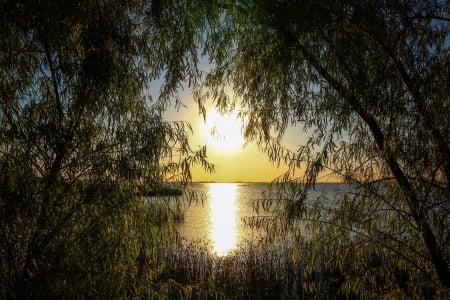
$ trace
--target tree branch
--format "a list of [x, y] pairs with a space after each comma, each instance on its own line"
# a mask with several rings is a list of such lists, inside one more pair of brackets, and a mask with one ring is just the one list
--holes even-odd
[[387, 164], [400, 187], [404, 191], [407, 196], [409, 208], [416, 223], [420, 229], [420, 232], [424, 241], [440, 281], [443, 286], [450, 286], [450, 272], [448, 268], [441, 249], [438, 245], [434, 234], [428, 222], [424, 211], [425, 207], [417, 197], [415, 193], [412, 185], [395, 158], [391, 149], [377, 121], [361, 104], [353, 93], [349, 89], [345, 87], [323, 67], [319, 60], [310, 52], [306, 48], [295, 36], [283, 29], [277, 28], [273, 28], [278, 31], [291, 43], [297, 48], [305, 59], [330, 85], [349, 105], [361, 118], [368, 126], [372, 134], [381, 156]]

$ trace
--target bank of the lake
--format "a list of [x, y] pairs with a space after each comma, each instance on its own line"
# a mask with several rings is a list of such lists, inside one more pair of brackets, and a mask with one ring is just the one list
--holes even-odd
[[[193, 287], [193, 299], [308, 299], [322, 296], [339, 295], [337, 288], [341, 283], [335, 275], [319, 266], [316, 270], [305, 272], [306, 260], [294, 257], [297, 244], [289, 242], [273, 244], [264, 239], [265, 233], [261, 230], [248, 228], [245, 224], [245, 219], [260, 216], [270, 216], [270, 213], [255, 210], [256, 203], [266, 197], [263, 193], [269, 189], [269, 183], [195, 183], [188, 188], [203, 195], [203, 201], [195, 202], [185, 210], [183, 221], [175, 225], [183, 240], [180, 249], [171, 249], [172, 253], [167, 254], [169, 268], [166, 271], [166, 276]], [[342, 184], [318, 184], [309, 197], [324, 195], [332, 196], [336, 192], [345, 188]]]
[[[392, 260], [389, 247], [367, 247], [363, 244], [354, 243], [351, 235], [336, 244], [315, 227], [315, 235], [307, 236], [306, 227], [301, 230], [296, 229], [288, 235], [277, 236], [277, 231], [265, 232], [257, 229], [251, 230], [245, 226], [244, 219], [260, 216], [254, 209], [256, 203], [268, 195], [261, 194], [269, 187], [264, 183], [195, 183], [187, 189], [204, 195], [202, 201], [194, 202], [184, 212], [183, 221], [175, 224], [181, 238], [176, 247], [165, 248], [163, 255], [165, 264], [160, 280], [172, 280], [190, 289], [189, 299], [369, 299], [387, 298], [402, 299], [411, 294], [411, 288], [405, 286], [409, 279], [408, 274]], [[318, 184], [307, 196], [313, 206], [320, 202], [329, 214], [325, 213], [320, 223], [310, 219], [310, 224], [326, 223], [336, 210], [337, 201], [350, 201], [355, 191], [343, 184]], [[433, 283], [424, 279], [416, 293], [416, 299], [429, 298], [448, 299], [446, 290], [437, 288]], [[272, 212], [264, 212], [268, 218]], [[301, 226], [303, 219], [295, 225]]]

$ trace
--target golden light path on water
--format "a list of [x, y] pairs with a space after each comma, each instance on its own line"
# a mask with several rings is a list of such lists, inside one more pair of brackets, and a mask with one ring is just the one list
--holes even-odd
[[210, 223], [211, 221], [210, 238], [213, 245], [213, 249], [218, 255], [223, 256], [233, 249], [237, 246], [238, 236], [239, 233], [237, 227], [237, 214], [238, 208], [236, 203], [237, 197], [237, 185], [233, 183], [215, 183], [210, 186], [209, 192], [210, 202]]

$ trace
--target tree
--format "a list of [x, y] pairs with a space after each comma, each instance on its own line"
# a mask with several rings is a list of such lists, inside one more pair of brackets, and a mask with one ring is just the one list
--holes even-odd
[[[184, 183], [190, 180], [189, 166], [198, 163], [210, 170], [211, 166], [205, 160], [205, 148], [194, 150], [188, 146], [189, 124], [163, 122], [160, 113], [188, 73], [196, 67], [195, 36], [189, 27], [197, 21], [192, 10], [184, 1], [172, 1], [165, 7], [158, 1], [119, 1], [1, 1], [0, 60], [0, 220], [0, 294], [2, 298], [81, 297], [102, 297], [113, 298], [129, 296], [156, 297], [169, 295], [172, 288], [183, 293], [190, 290], [158, 277], [162, 266], [157, 253], [169, 242], [171, 233], [150, 208], [142, 193], [159, 188], [164, 181]], [[147, 94], [151, 81], [165, 76], [159, 99], [151, 99]]]
[[[450, 288], [449, 256], [450, 218], [450, 129], [449, 51], [448, 44], [450, 19], [448, 15], [450, 4], [446, 1], [330, 1], [326, 3], [311, 1], [232, 1], [218, 5], [220, 20], [205, 35], [205, 50], [216, 66], [205, 80], [206, 95], [215, 97], [219, 105], [230, 101], [223, 91], [232, 85], [237, 98], [241, 98], [242, 113], [248, 120], [245, 130], [247, 138], [255, 140], [274, 162], [285, 161], [291, 168], [283, 180], [291, 181], [300, 167], [307, 169], [299, 181], [303, 185], [293, 184], [293, 196], [282, 196], [276, 204], [284, 207], [283, 219], [291, 225], [299, 220], [315, 229], [310, 234], [311, 239], [301, 237], [315, 252], [303, 251], [302, 255], [310, 255], [311, 266], [319, 265], [339, 273], [339, 291], [360, 296], [383, 293], [413, 293], [429, 296], [438, 290]], [[306, 196], [322, 171], [333, 172], [352, 186], [354, 195], [328, 199], [328, 203], [308, 200]], [[309, 141], [294, 153], [282, 148], [279, 141], [288, 125], [296, 125], [311, 134]]]

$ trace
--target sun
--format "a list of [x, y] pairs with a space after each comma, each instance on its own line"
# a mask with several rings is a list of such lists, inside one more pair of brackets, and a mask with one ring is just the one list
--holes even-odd
[[206, 115], [206, 120], [201, 124], [203, 136], [206, 140], [208, 146], [212, 147], [217, 150], [224, 151], [231, 151], [243, 146], [244, 140], [242, 133], [242, 120], [238, 116], [238, 112], [234, 110], [234, 111], [222, 114], [214, 110], [209, 110]]

